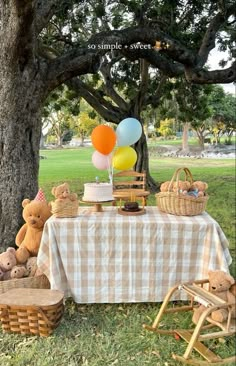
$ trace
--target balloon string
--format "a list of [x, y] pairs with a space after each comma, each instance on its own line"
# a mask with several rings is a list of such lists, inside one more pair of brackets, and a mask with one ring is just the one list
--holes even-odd
[[113, 182], [113, 166], [111, 164], [111, 159], [110, 161], [109, 157], [107, 157], [108, 163], [108, 172], [110, 183], [111, 185]]

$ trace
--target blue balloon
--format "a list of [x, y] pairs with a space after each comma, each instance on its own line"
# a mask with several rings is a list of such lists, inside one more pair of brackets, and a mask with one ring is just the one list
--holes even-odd
[[131, 145], [137, 142], [140, 138], [142, 134], [142, 128], [141, 124], [137, 119], [133, 118], [126, 118], [120, 122], [116, 130], [117, 142], [117, 146], [126, 146]]

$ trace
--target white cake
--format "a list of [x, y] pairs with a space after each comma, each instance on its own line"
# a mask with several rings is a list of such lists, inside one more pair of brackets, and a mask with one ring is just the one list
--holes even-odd
[[85, 183], [84, 186], [84, 190], [83, 201], [92, 202], [100, 202], [109, 201], [113, 200], [112, 191], [113, 193], [113, 187], [111, 183]]

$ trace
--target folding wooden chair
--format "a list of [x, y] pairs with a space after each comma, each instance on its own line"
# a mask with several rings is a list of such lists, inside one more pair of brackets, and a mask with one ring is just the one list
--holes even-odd
[[[203, 286], [209, 282], [208, 280], [201, 280], [193, 282], [175, 286], [168, 292], [156, 317], [151, 327], [145, 324], [142, 326], [148, 330], [161, 334], [172, 334], [178, 336], [187, 342], [187, 347], [183, 355], [172, 354], [172, 357], [176, 360], [186, 364], [203, 366], [204, 365], [234, 365], [236, 361], [236, 356], [228, 357], [223, 359], [214, 353], [202, 343], [204, 341], [216, 338], [221, 338], [234, 335], [236, 331], [235, 319], [232, 319], [232, 306], [215, 295], [206, 290]], [[163, 319], [164, 314], [187, 311], [192, 311], [196, 305], [197, 302], [207, 307], [201, 315], [195, 328], [189, 329], [167, 329], [159, 328], [161, 320], [163, 325]], [[167, 308], [169, 301], [172, 301], [172, 297], [176, 291], [183, 291], [187, 294], [190, 301], [188, 305], [176, 306], [178, 307]], [[212, 312], [218, 309], [223, 309], [228, 308], [228, 318], [226, 322], [222, 323], [214, 321], [211, 317]], [[197, 351], [201, 357], [200, 358], [196, 358], [191, 355], [193, 350]], [[210, 331], [213, 327], [218, 329], [213, 331]]]

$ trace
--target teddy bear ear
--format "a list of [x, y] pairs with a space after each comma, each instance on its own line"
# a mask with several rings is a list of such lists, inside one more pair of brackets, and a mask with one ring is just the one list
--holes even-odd
[[24, 199], [22, 202], [22, 207], [25, 208], [27, 204], [28, 205], [31, 201], [28, 199]]
[[235, 282], [235, 279], [230, 275], [228, 274], [227, 273], [226, 278], [230, 283], [232, 286]]
[[12, 252], [10, 253], [15, 254], [16, 251], [15, 248], [11, 247], [8, 247], [6, 251], [7, 252]]
[[58, 187], [53, 187], [51, 191], [52, 194], [55, 195], [56, 189]]

